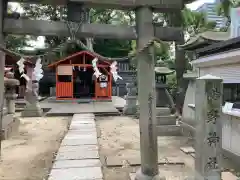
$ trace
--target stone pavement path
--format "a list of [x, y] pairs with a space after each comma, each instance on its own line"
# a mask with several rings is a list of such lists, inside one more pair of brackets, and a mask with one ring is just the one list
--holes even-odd
[[66, 180], [102, 180], [103, 178], [100, 159], [99, 157], [96, 126], [95, 122], [95, 118], [93, 114], [89, 113], [90, 114], [74, 114], [70, 127], [68, 132], [63, 140], [58, 152], [52, 169], [48, 180], [61, 180], [59, 179]]

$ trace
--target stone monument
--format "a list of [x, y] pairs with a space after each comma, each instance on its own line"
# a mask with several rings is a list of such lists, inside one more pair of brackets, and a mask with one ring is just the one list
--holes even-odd
[[36, 62], [35, 67], [29, 78], [25, 95], [26, 105], [23, 112], [22, 110], [22, 116], [25, 117], [38, 117], [42, 116], [43, 112], [40, 106], [38, 99], [39, 84], [39, 80], [42, 79], [43, 75], [42, 73], [43, 73], [41, 61], [40, 57]]
[[135, 115], [137, 112], [137, 88], [135, 84], [133, 83], [126, 83], [127, 94], [125, 98], [126, 102], [126, 103], [123, 109], [123, 113], [126, 115]]
[[39, 83], [36, 81], [32, 81], [32, 90], [27, 88], [25, 96], [26, 103], [26, 107], [25, 105], [24, 111], [22, 111], [22, 116], [25, 117], [38, 117], [42, 116], [43, 112], [40, 106], [38, 99], [38, 95]]
[[196, 86], [196, 107], [195, 119], [197, 123], [196, 126], [196, 142], [195, 148], [196, 152], [195, 165], [196, 174], [195, 179], [198, 180], [206, 179], [211, 180], [221, 180], [221, 141], [222, 134], [221, 132], [222, 128], [220, 119], [222, 110], [222, 94], [223, 90], [222, 83], [222, 79], [211, 75], [207, 75], [201, 77], [197, 79]]

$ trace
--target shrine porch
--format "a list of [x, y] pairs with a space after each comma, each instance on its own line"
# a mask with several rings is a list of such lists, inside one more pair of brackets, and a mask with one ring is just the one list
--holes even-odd
[[96, 115], [107, 116], [116, 116], [120, 115], [120, 113], [114, 106], [113, 102], [101, 101], [103, 102], [96, 101], [92, 101], [81, 103], [82, 102], [72, 101], [68, 100], [70, 101], [51, 102], [51, 100], [49, 103], [48, 99], [47, 99], [39, 103], [42, 109], [49, 109], [49, 110], [46, 114], [46, 116], [71, 116], [74, 114], [92, 113]]
[[88, 98], [84, 98], [68, 99], [59, 99], [55, 97], [57, 96], [53, 96], [48, 98], [47, 97], [47, 101], [53, 103], [67, 103], [65, 102], [70, 103], [82, 103], [97, 102], [112, 102], [112, 100], [110, 99], [98, 99]]

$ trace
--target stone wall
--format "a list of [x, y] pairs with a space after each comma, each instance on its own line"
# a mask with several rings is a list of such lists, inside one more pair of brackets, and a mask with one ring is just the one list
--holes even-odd
[[126, 87], [126, 83], [131, 83], [135, 81], [136, 81], [136, 72], [134, 71], [127, 71], [121, 72], [121, 70], [118, 74], [123, 78], [123, 80], [119, 80], [115, 83], [114, 81], [112, 88], [112, 94], [113, 96], [117, 96], [124, 97], [127, 93]]
[[183, 109], [182, 115], [182, 119], [181, 119], [184, 124], [183, 125], [183, 131], [184, 135], [194, 134], [193, 129], [194, 127], [195, 129], [195, 123], [196, 125], [195, 118], [195, 97], [196, 85], [196, 81], [195, 79], [193, 80], [189, 80], [189, 82], [185, 97]]

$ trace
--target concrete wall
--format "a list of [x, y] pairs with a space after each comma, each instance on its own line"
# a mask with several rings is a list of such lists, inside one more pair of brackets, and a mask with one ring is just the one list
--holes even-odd
[[190, 106], [193, 105], [195, 105], [195, 97], [196, 83], [195, 79], [193, 80], [189, 80], [188, 88], [187, 89], [185, 98], [184, 103], [182, 115], [182, 121], [192, 126], [196, 125], [195, 124], [195, 114], [194, 107]]
[[240, 138], [240, 117], [233, 116], [225, 114], [223, 114], [222, 121], [222, 135], [223, 133], [222, 142], [222, 148], [225, 150], [229, 151], [235, 155], [240, 157], [240, 147], [238, 143]]

